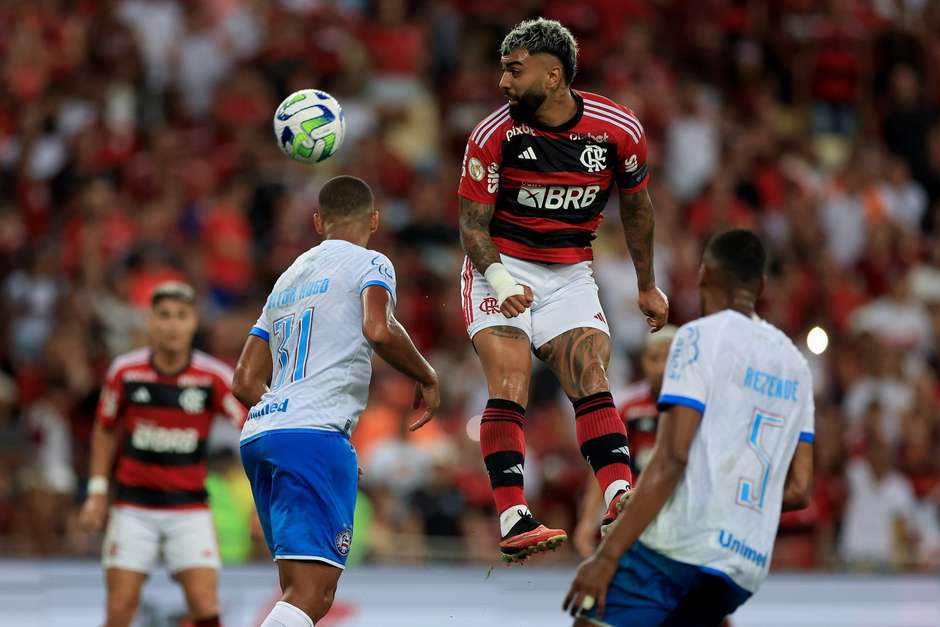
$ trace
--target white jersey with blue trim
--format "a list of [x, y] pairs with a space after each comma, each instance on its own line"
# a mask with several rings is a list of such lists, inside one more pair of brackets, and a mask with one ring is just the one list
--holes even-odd
[[702, 412], [701, 422], [692, 443], [685, 472], [673, 495], [639, 540], [648, 547], [668, 557], [719, 575], [754, 593], [768, 572], [779, 522], [785, 481], [798, 442], [814, 440], [814, 407], [811, 374], [803, 356], [784, 333], [759, 318], [749, 318], [735, 311], [725, 310], [682, 326], [672, 342], [658, 406], [661, 411], [680, 404]]
[[263, 432], [280, 429], [313, 428], [351, 433], [367, 403], [372, 370], [372, 349], [362, 332], [363, 312], [361, 292], [371, 285], [384, 286], [395, 300], [395, 276], [393, 266], [385, 255], [342, 240], [327, 240], [298, 257], [277, 281], [251, 334], [269, 342], [273, 363], [273, 372], [269, 390], [249, 412], [241, 434], [242, 442]]

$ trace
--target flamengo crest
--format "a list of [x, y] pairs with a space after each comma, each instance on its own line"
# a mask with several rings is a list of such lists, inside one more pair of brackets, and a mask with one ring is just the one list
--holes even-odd
[[205, 408], [206, 398], [207, 394], [203, 391], [197, 388], [190, 387], [183, 390], [179, 397], [179, 404], [187, 414], [194, 414], [203, 412]]
[[606, 150], [600, 146], [590, 144], [586, 145], [580, 157], [580, 162], [586, 167], [588, 172], [598, 172], [606, 168]]

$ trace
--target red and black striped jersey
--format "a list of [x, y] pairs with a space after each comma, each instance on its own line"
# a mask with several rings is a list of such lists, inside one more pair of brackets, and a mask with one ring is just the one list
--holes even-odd
[[190, 362], [182, 371], [170, 374], [160, 372], [153, 365], [150, 350], [145, 348], [117, 357], [111, 364], [98, 406], [97, 419], [106, 429], [119, 429], [119, 447], [116, 468], [116, 503], [154, 508], [182, 508], [205, 507], [207, 496], [204, 485], [207, 473], [207, 441], [214, 416], [223, 414], [240, 428], [247, 412], [231, 393], [232, 369], [222, 362], [198, 350], [192, 351]]
[[631, 453], [631, 464], [635, 475], [639, 475], [649, 462], [655, 445], [659, 413], [656, 404], [656, 400], [652, 395], [650, 385], [644, 380], [628, 387], [624, 392], [618, 411], [626, 427]]
[[625, 192], [641, 191], [647, 184], [647, 148], [643, 128], [631, 110], [597, 94], [572, 90], [577, 106], [576, 116], [561, 126], [549, 127], [514, 120], [505, 105], [480, 122], [470, 135], [464, 157], [458, 194], [470, 200], [496, 206], [490, 225], [490, 234], [500, 253], [521, 259], [544, 263], [576, 263], [594, 258], [591, 246], [614, 183]]

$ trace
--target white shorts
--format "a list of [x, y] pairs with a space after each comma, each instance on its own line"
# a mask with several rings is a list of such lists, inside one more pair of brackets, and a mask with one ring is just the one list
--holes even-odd
[[598, 329], [609, 335], [609, 328], [598, 297], [598, 290], [589, 260], [574, 264], [540, 264], [502, 255], [500, 260], [517, 282], [531, 287], [534, 299], [532, 306], [522, 314], [513, 318], [506, 318], [499, 310], [494, 292], [484, 277], [474, 268], [469, 259], [465, 258], [461, 279], [462, 308], [468, 333], [471, 338], [482, 329], [497, 326], [507, 326], [520, 329], [527, 334], [532, 345], [537, 349], [554, 338], [572, 329], [585, 327]]
[[154, 510], [125, 506], [113, 506], [110, 511], [110, 517], [103, 546], [103, 564], [105, 568], [118, 568], [137, 572], [150, 573], [161, 554], [169, 571], [173, 573], [193, 568], [221, 568], [216, 537], [211, 514], [208, 509], [188, 510]]

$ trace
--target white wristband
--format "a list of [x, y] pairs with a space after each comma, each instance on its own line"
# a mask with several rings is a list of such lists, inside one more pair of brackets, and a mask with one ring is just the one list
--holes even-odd
[[109, 486], [108, 478], [98, 475], [100, 476], [94, 476], [89, 478], [87, 484], [87, 494], [91, 496], [107, 495]]
[[524, 294], [523, 287], [517, 283], [515, 279], [501, 263], [493, 263], [488, 267], [484, 273], [485, 278], [492, 288], [496, 293], [497, 302], [500, 307], [505, 300], [511, 296]]

